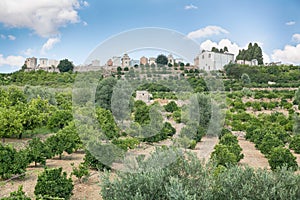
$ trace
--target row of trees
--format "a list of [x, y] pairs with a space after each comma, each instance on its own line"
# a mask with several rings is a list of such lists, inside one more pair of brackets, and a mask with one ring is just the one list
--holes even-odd
[[245, 60], [250, 61], [254, 59], [256, 59], [257, 60], [259, 65], [265, 64], [263, 62], [262, 48], [256, 43], [255, 42], [253, 46], [252, 43], [249, 43], [248, 45], [248, 49], [244, 50], [246, 49], [239, 50], [239, 54], [237, 55], [236, 60]]
[[[247, 167], [232, 166], [227, 168], [220, 168], [213, 164], [203, 165], [194, 154], [184, 154], [180, 151], [172, 149], [162, 149], [157, 149], [158, 153], [153, 153], [147, 162], [139, 163], [139, 166], [151, 167], [147, 170], [140, 170], [135, 173], [130, 173], [122, 172], [118, 173], [114, 179], [111, 178], [111, 174], [107, 173], [103, 175], [101, 187], [101, 192], [103, 199], [107, 200], [114, 199], [170, 199], [206, 199], [210, 200], [217, 199], [288, 199], [295, 200], [299, 198], [300, 190], [300, 176], [286, 169], [284, 169], [274, 172], [259, 169], [257, 170]], [[151, 165], [148, 162], [155, 160], [159, 162], [161, 158], [160, 156], [165, 153], [164, 159], [169, 159], [175, 156], [174, 162], [167, 166], [163, 167], [157, 167], [157, 165]]]

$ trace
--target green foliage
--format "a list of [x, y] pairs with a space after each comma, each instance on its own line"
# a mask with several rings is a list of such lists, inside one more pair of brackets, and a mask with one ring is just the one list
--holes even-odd
[[168, 63], [168, 59], [165, 55], [161, 54], [159, 55], [158, 55], [156, 59], [156, 63], [159, 65], [167, 65]]
[[297, 170], [298, 166], [297, 162], [296, 161], [296, 157], [287, 149], [283, 147], [276, 147], [275, 149], [274, 147], [270, 153], [269, 159], [268, 161], [270, 166], [272, 170], [275, 170], [279, 168], [285, 167], [285, 166], [292, 169], [293, 170]]
[[61, 129], [65, 127], [69, 122], [73, 120], [73, 116], [71, 110], [56, 110], [49, 118], [47, 126], [51, 129]]
[[77, 150], [82, 144], [76, 128], [75, 123], [70, 123], [69, 125], [60, 130], [57, 134], [53, 135], [46, 140], [45, 144], [49, 147], [50, 153], [51, 156], [59, 155], [60, 159], [64, 151], [70, 154]]
[[167, 112], [172, 112], [173, 114], [173, 112], [178, 110], [179, 109], [175, 101], [172, 101], [170, 102], [166, 105], [164, 107]]
[[237, 137], [235, 136], [231, 133], [225, 133], [221, 138], [219, 142], [219, 144], [225, 145], [229, 148], [227, 149], [236, 156], [236, 161], [238, 162], [245, 156], [240, 152], [242, 152], [242, 148], [239, 146]]
[[289, 148], [294, 150], [296, 152], [294, 153], [300, 154], [300, 136], [299, 134], [294, 136], [293, 136], [289, 145]]
[[112, 142], [114, 144], [118, 147], [126, 151], [129, 149], [133, 149], [139, 144], [139, 140], [135, 138], [119, 138], [117, 139], [113, 139]]
[[24, 174], [26, 170], [27, 164], [28, 166], [28, 161], [26, 155], [27, 154], [23, 151], [16, 151], [13, 147], [9, 146], [3, 146], [1, 143], [0, 146], [0, 177], [3, 179], [7, 179], [13, 176], [13, 175]]
[[241, 79], [244, 85], [245, 84], [249, 84], [251, 82], [250, 78], [248, 74], [243, 73], [241, 77]]
[[252, 61], [250, 60], [255, 59], [257, 60], [259, 65], [263, 64], [263, 58], [261, 46], [260, 48], [256, 42], [253, 46], [252, 43], [249, 43], [248, 48], [247, 50], [243, 49], [244, 50], [239, 50], [239, 54], [237, 55], [236, 60], [245, 60]]
[[230, 147], [226, 145], [219, 144], [217, 145], [216, 145], [213, 152], [212, 153], [211, 157], [212, 159], [217, 165], [228, 166], [236, 165], [238, 160], [236, 156], [233, 152], [230, 151]]
[[97, 119], [100, 125], [101, 131], [107, 138], [111, 139], [119, 137], [119, 131], [117, 126], [114, 120], [112, 113], [108, 110], [104, 109], [100, 107], [99, 106], [96, 110]]
[[96, 105], [108, 110], [111, 110], [111, 100], [114, 86], [117, 84], [117, 80], [115, 78], [111, 77], [108, 77], [110, 78], [106, 78], [100, 81], [97, 87], [95, 97], [95, 101]]
[[150, 119], [149, 113], [150, 109], [151, 108], [147, 106], [146, 103], [140, 100], [139, 100], [134, 103], [134, 118], [135, 122], [139, 123], [140, 125], [144, 125], [148, 123], [149, 123]]
[[49, 197], [55, 198], [56, 197], [63, 198], [67, 200], [71, 198], [73, 188], [74, 188], [71, 178], [67, 178], [67, 174], [66, 172], [62, 172], [62, 168], [55, 168], [53, 169], [45, 169], [38, 177], [37, 184], [36, 184], [34, 193], [38, 199], [41, 199], [46, 196]]
[[9, 197], [1, 198], [1, 200], [31, 200], [30, 198], [26, 196], [25, 192], [23, 190], [23, 186], [21, 186], [23, 185], [19, 186], [18, 190], [13, 192], [11, 192]]
[[79, 183], [80, 181], [80, 184], [85, 176], [85, 181], [86, 179], [89, 175], [90, 175], [89, 170], [87, 165], [83, 163], [80, 163], [78, 167], [76, 167], [75, 168], [74, 163], [71, 164], [73, 170], [71, 174], [72, 175], [74, 175], [77, 179], [78, 177]]
[[22, 132], [23, 131], [22, 120], [19, 112], [14, 110], [15, 109], [9, 109], [0, 107], [0, 137], [3, 138], [3, 142], [4, 140], [4, 138], [9, 137], [15, 135], [20, 135]]
[[267, 133], [263, 138], [261, 142], [258, 146], [258, 147], [263, 154], [268, 155], [269, 155], [273, 148], [278, 147], [283, 147], [284, 145], [284, 144], [276, 135], [269, 133]]
[[71, 62], [67, 59], [62, 59], [64, 60], [60, 60], [60, 62], [57, 67], [58, 68], [60, 72], [72, 72], [74, 67], [73, 63]]
[[92, 169], [96, 169], [100, 171], [103, 171], [104, 169], [108, 169], [109, 171], [110, 167], [105, 165], [97, 159], [87, 150], [85, 150], [84, 164], [88, 166]]
[[[256, 200], [265, 199], [288, 199], [295, 200], [299, 199], [300, 193], [300, 176], [292, 172], [285, 169], [274, 172], [260, 169], [256, 170], [248, 167], [243, 167], [235, 166], [227, 168], [221, 167], [215, 167], [210, 165], [206, 166], [202, 165], [196, 155], [187, 153], [187, 155], [176, 153], [176, 161], [163, 168], [155, 166], [147, 170], [147, 168], [139, 170], [135, 173], [119, 172], [113, 180], [110, 173], [105, 173], [102, 178], [101, 185], [101, 193], [104, 200], [121, 199], [119, 200], [136, 199], [158, 200], [167, 199], [174, 199], [179, 200], [184, 199], [191, 200], [198, 199], [202, 200], [231, 199], [252, 199]], [[152, 154], [149, 160], [141, 161], [138, 166], [149, 166], [149, 162], [153, 160], [159, 160], [158, 154]], [[167, 150], [158, 149], [158, 153], [168, 152], [167, 156], [171, 154]]]
[[40, 139], [41, 138], [32, 138], [34, 139], [30, 140], [26, 149], [27, 156], [30, 163], [33, 162], [35, 163], [35, 166], [39, 163], [43, 165], [46, 165], [46, 159], [51, 157], [48, 146], [45, 145]]

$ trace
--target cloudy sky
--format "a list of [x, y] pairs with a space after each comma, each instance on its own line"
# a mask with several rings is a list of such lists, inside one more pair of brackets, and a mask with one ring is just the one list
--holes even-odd
[[300, 64], [300, 0], [294, 0], [175, 0], [57, 0], [0, 0], [0, 72], [11, 72], [19, 69], [23, 64], [26, 57], [34, 56], [38, 58], [43, 57], [60, 60], [66, 57], [77, 65], [83, 63], [93, 49], [108, 38], [121, 32], [137, 28], [150, 27], [160, 27], [175, 30], [198, 42], [201, 49], [209, 49], [213, 46], [220, 47], [227, 46], [230, 51], [236, 54], [240, 48], [245, 48], [249, 42], [256, 42], [263, 47], [265, 62], [274, 61], [282, 61], [283, 63]]

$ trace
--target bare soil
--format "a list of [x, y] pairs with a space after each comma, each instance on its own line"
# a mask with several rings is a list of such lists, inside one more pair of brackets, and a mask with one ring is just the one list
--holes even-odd
[[242, 151], [243, 155], [244, 153], [244, 157], [239, 163], [242, 165], [247, 165], [256, 168], [265, 168], [270, 169], [268, 161], [265, 157], [260, 151], [256, 149], [254, 144], [252, 142], [248, 141], [243, 137], [238, 137], [238, 140], [239, 144], [243, 150]]

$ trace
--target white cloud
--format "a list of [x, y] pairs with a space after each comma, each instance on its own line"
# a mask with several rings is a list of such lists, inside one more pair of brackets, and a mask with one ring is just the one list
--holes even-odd
[[26, 50], [21, 52], [23, 55], [28, 56], [32, 56], [34, 52], [34, 50], [30, 48], [26, 49]]
[[12, 35], [8, 35], [8, 37], [7, 35], [8, 39], [14, 41], [12, 40], [16, 40], [16, 37]]
[[88, 7], [89, 5], [90, 4], [86, 1], [81, 1], [81, 3], [84, 7]]
[[46, 43], [42, 46], [41, 53], [41, 54], [45, 54], [47, 51], [52, 49], [55, 45], [56, 44], [60, 42], [60, 38], [56, 38], [58, 37], [54, 38], [49, 38]]
[[0, 66], [5, 66], [7, 65], [13, 67], [20, 67], [24, 64], [25, 58], [21, 56], [10, 56], [4, 57], [1, 53], [0, 55]]
[[84, 26], [88, 26], [88, 23], [85, 21], [82, 22]]
[[[228, 39], [222, 39], [217, 43], [210, 40], [207, 40], [201, 43], [200, 48], [202, 50], [211, 50], [213, 46], [219, 49], [224, 48], [225, 46], [227, 47], [229, 52], [235, 54], [233, 55], [237, 56], [239, 52], [239, 50], [243, 49], [247, 49], [248, 45], [247, 43], [244, 47], [239, 46], [238, 44], [233, 42]], [[270, 62], [270, 58], [264, 51], [263, 54], [263, 58], [265, 63], [269, 63]], [[258, 45], [262, 47], [262, 43], [258, 42], [256, 42]], [[255, 43], [254, 41], [253, 43]]]
[[294, 21], [290, 21], [285, 23], [287, 24], [285, 25], [290, 26], [295, 25], [296, 22]]
[[299, 44], [295, 46], [287, 45], [285, 46], [283, 50], [279, 49], [274, 50], [272, 55], [272, 59], [275, 61], [280, 61], [284, 63], [299, 65], [300, 63], [300, 44]]
[[292, 36], [292, 40], [298, 43], [300, 43], [300, 34], [295, 34]]
[[198, 7], [192, 4], [188, 5], [187, 4], [184, 8], [185, 10], [198, 9]]
[[4, 23], [7, 27], [21, 27], [28, 28], [32, 30], [40, 36], [47, 37], [55, 35], [59, 33], [58, 29], [70, 23], [78, 23], [80, 20], [77, 11], [80, 7], [88, 5], [87, 1], [71, 0], [10, 0], [0, 0], [0, 22]]
[[2, 34], [0, 35], [1, 39], [6, 39], [6, 36]]
[[209, 36], [222, 34], [226, 34], [230, 33], [226, 30], [218, 26], [208, 26], [206, 27], [189, 33], [187, 37], [192, 39], [201, 38], [209, 37]]

